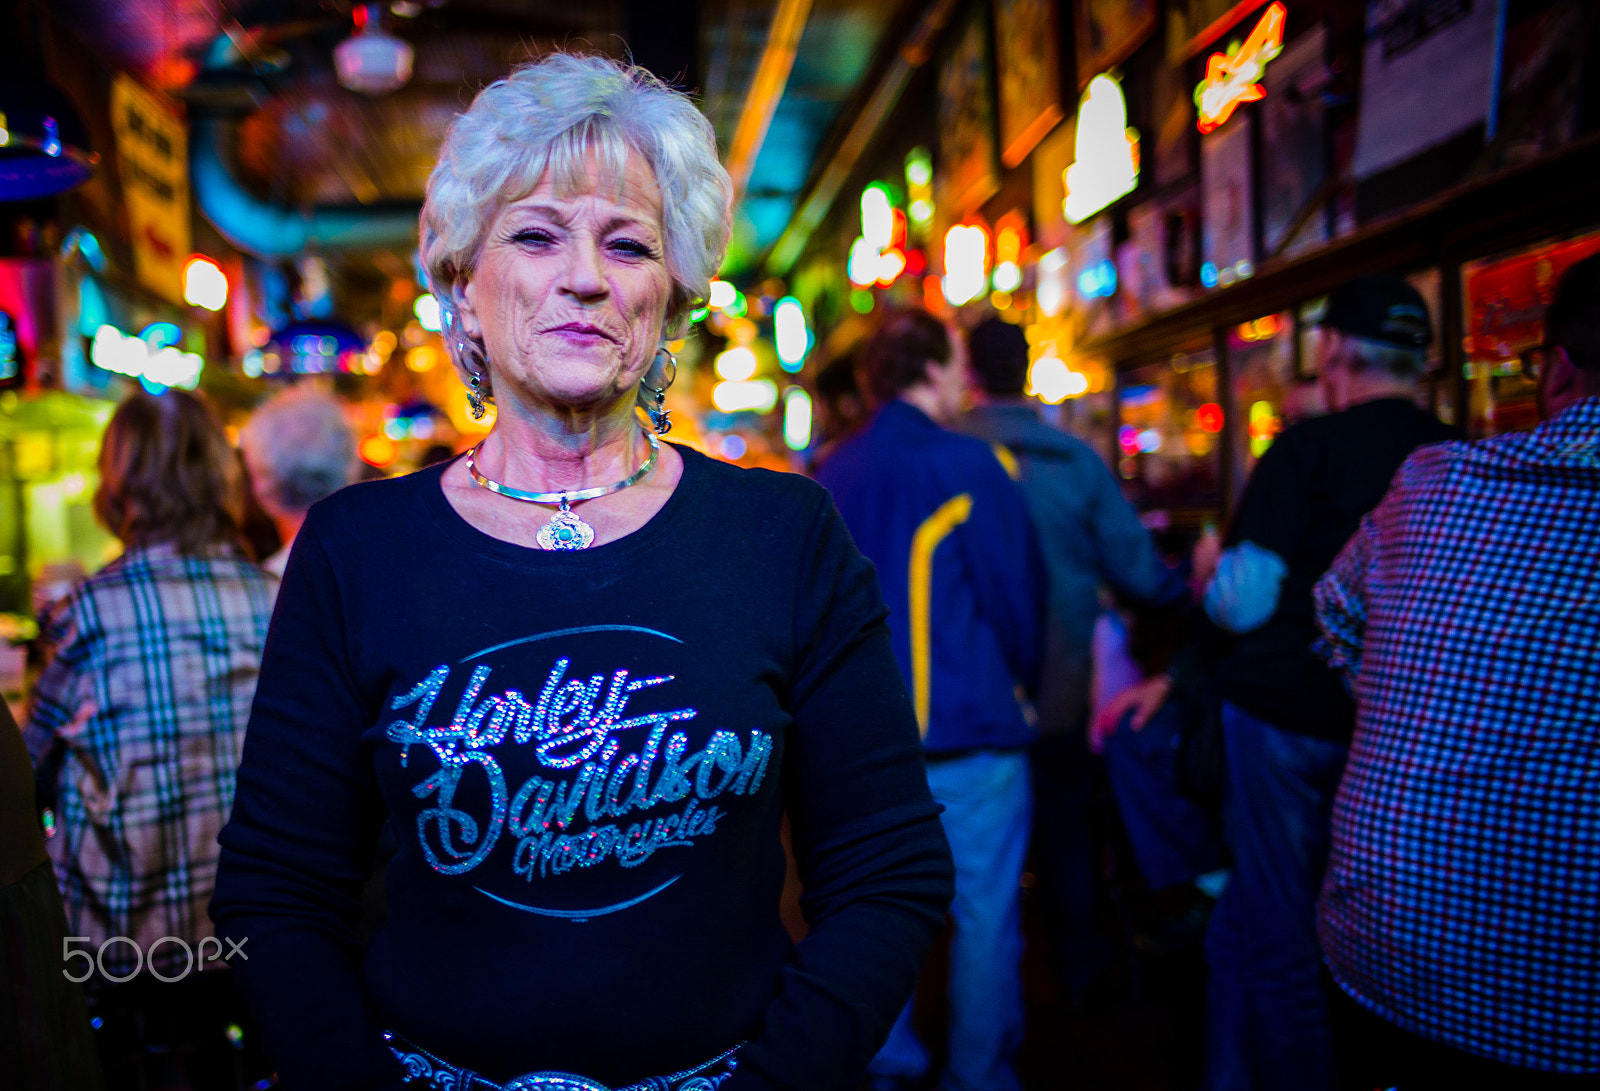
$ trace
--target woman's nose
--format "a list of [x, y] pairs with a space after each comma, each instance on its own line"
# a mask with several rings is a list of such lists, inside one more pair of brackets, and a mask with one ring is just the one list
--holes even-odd
[[586, 236], [579, 236], [573, 240], [568, 252], [564, 290], [578, 298], [589, 299], [607, 294], [608, 287], [604, 274], [600, 249], [598, 242]]

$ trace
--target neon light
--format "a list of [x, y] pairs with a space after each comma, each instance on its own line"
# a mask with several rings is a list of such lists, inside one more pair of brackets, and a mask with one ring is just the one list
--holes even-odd
[[872, 184], [863, 191], [860, 202], [862, 225], [862, 237], [873, 250], [881, 252], [893, 245], [894, 223], [893, 208], [886, 188], [880, 184]]
[[1209, 402], [1203, 404], [1196, 409], [1196, 422], [1202, 430], [1209, 433], [1217, 433], [1221, 431], [1224, 423], [1224, 415], [1219, 403]]
[[171, 323], [155, 323], [145, 329], [139, 337], [127, 336], [111, 325], [102, 325], [96, 332], [90, 350], [91, 362], [103, 369], [141, 380], [155, 394], [168, 387], [175, 386], [195, 389], [204, 363], [200, 355], [178, 351], [175, 345], [182, 333]]
[[753, 351], [747, 347], [737, 346], [724, 351], [716, 358], [715, 369], [719, 377], [727, 381], [740, 382], [751, 379], [758, 369], [758, 361]]
[[810, 395], [803, 388], [791, 387], [784, 392], [785, 410], [783, 428], [785, 444], [791, 450], [803, 450], [810, 444], [813, 418], [813, 404]]
[[992, 277], [993, 286], [997, 291], [1005, 293], [1014, 293], [1022, 285], [1022, 271], [1015, 261], [1003, 261], [995, 266]]
[[719, 383], [713, 388], [712, 400], [718, 410], [725, 413], [733, 413], [747, 411], [768, 412], [776, 405], [778, 394], [776, 384], [770, 379], [764, 378], [746, 381], [727, 381]]
[[1279, 420], [1272, 404], [1266, 401], [1256, 401], [1251, 406], [1249, 412], [1249, 445], [1252, 456], [1259, 458], [1270, 447], [1279, 429]]
[[725, 309], [733, 305], [738, 295], [737, 289], [730, 283], [722, 280], [711, 280], [707, 302], [709, 307], [719, 309]]
[[1091, 81], [1079, 108], [1075, 146], [1075, 162], [1063, 172], [1066, 195], [1063, 205], [1065, 217], [1071, 223], [1079, 223], [1134, 189], [1138, 180], [1138, 132], [1128, 127], [1125, 99], [1118, 83], [1108, 75], [1101, 74]]
[[1057, 248], [1039, 258], [1035, 299], [1044, 317], [1054, 317], [1060, 314], [1067, 304], [1069, 295], [1068, 256], [1065, 249]]
[[973, 300], [985, 290], [987, 280], [988, 232], [980, 225], [956, 225], [946, 233], [945, 248], [943, 289], [946, 300], [952, 305], [959, 306]]
[[229, 286], [225, 274], [215, 262], [203, 255], [195, 254], [188, 259], [182, 271], [185, 302], [213, 311], [219, 311], [227, 302]]
[[1137, 429], [1130, 425], [1123, 425], [1118, 431], [1118, 439], [1119, 447], [1125, 455], [1131, 456], [1137, 454], [1140, 450], [1138, 437], [1139, 433]]
[[425, 330], [436, 333], [441, 330], [441, 313], [439, 304], [436, 298], [430, 293], [425, 293], [416, 298], [413, 305], [413, 312], [420, 326]]
[[810, 348], [810, 336], [801, 304], [791, 296], [779, 301], [774, 310], [774, 342], [781, 366], [787, 372], [799, 371]]
[[926, 147], [919, 146], [912, 149], [905, 159], [905, 170], [909, 200], [908, 209], [910, 220], [920, 229], [925, 230], [931, 223], [935, 210], [931, 185], [932, 179], [931, 155]]
[[890, 287], [904, 271], [907, 263], [905, 254], [901, 250], [892, 248], [881, 253], [877, 260], [877, 276], [876, 283], [882, 287]]
[[1079, 274], [1078, 285], [1080, 294], [1086, 299], [1108, 298], [1115, 293], [1118, 283], [1116, 267], [1110, 259], [1105, 259], [1085, 269]]
[[1041, 357], [1031, 365], [1028, 374], [1029, 393], [1052, 405], [1058, 404], [1072, 396], [1075, 385], [1074, 376], [1084, 382], [1083, 390], [1088, 388], [1086, 378], [1070, 370], [1065, 362], [1055, 355], [1047, 355]]
[[1282, 2], [1273, 2], [1242, 45], [1237, 44], [1226, 53], [1213, 53], [1208, 60], [1205, 79], [1196, 87], [1194, 98], [1198, 112], [1198, 129], [1203, 134], [1209, 134], [1228, 121], [1241, 104], [1262, 100], [1266, 91], [1259, 81], [1267, 64], [1281, 53], [1287, 10]]
[[847, 275], [852, 284], [863, 287], [873, 284], [878, 278], [878, 251], [871, 246], [864, 237], [858, 237], [852, 245], [847, 265]]

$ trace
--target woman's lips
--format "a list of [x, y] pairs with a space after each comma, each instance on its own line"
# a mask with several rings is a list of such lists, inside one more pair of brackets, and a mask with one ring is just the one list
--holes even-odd
[[598, 327], [584, 323], [569, 323], [552, 328], [549, 332], [571, 339], [587, 342], [600, 341], [612, 341], [616, 339]]

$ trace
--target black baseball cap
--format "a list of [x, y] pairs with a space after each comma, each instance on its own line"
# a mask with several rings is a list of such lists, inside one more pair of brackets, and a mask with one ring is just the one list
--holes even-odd
[[1426, 347], [1433, 340], [1433, 330], [1427, 306], [1420, 293], [1402, 278], [1386, 274], [1371, 274], [1345, 283], [1330, 295], [1320, 325], [1347, 334], [1403, 348], [1418, 349]]

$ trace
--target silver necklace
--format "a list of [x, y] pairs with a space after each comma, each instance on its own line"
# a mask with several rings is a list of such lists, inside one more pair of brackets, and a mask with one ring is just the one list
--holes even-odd
[[619, 492], [639, 482], [656, 466], [659, 453], [659, 441], [654, 434], [643, 432], [651, 448], [649, 456], [633, 474], [612, 484], [571, 491], [529, 492], [500, 483], [486, 476], [476, 467], [475, 458], [482, 445], [482, 441], [467, 452], [466, 466], [475, 485], [514, 500], [542, 504], [559, 504], [559, 509], [548, 523], [539, 529], [535, 538], [541, 548], [547, 550], [578, 550], [587, 548], [594, 542], [595, 530], [570, 509], [570, 503], [593, 499]]

